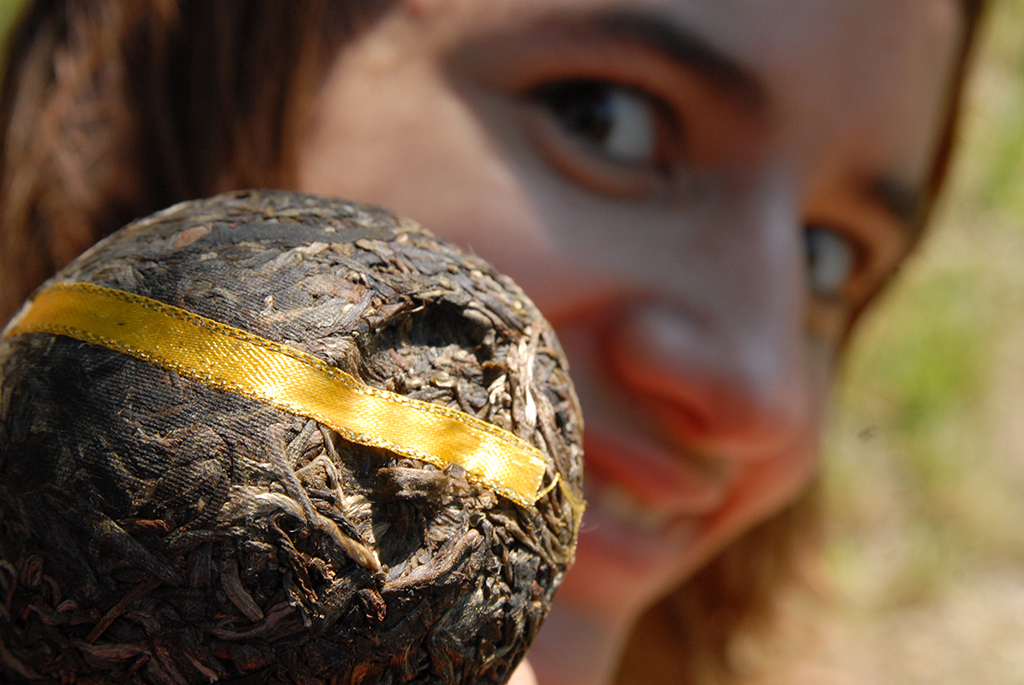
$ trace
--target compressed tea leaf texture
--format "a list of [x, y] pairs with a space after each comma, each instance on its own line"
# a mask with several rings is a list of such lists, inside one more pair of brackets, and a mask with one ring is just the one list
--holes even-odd
[[540, 627], [556, 588], [572, 560], [581, 509], [581, 419], [563, 355], [551, 329], [519, 289], [485, 263], [438, 239], [412, 222], [378, 208], [281, 191], [243, 191], [179, 205], [132, 224], [95, 246], [43, 287], [89, 284], [154, 300], [250, 334], [345, 372], [366, 386], [480, 419], [538, 448], [544, 464], [536, 503], [515, 502], [462, 466], [435, 463], [350, 440], [325, 422], [114, 349], [49, 332], [20, 332], [0, 339], [0, 584], [7, 602], [0, 613], [0, 659], [6, 681], [102, 683], [504, 683]]

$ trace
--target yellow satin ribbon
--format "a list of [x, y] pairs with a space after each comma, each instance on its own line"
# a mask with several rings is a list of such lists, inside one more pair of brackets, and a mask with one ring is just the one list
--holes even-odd
[[505, 430], [457, 410], [409, 398], [362, 384], [350, 375], [306, 353], [146, 297], [89, 284], [58, 284], [40, 292], [7, 328], [7, 336], [31, 332], [58, 334], [116, 350], [220, 389], [250, 397], [327, 425], [352, 442], [382, 448], [441, 467], [455, 463], [465, 468], [469, 477], [528, 508], [536, 502], [546, 462], [541, 451]]

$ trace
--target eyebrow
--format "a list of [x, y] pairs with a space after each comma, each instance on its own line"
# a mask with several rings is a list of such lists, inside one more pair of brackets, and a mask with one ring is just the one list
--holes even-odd
[[592, 37], [597, 35], [604, 39], [640, 45], [664, 56], [671, 61], [698, 74], [709, 85], [740, 103], [747, 110], [753, 113], [763, 113], [769, 106], [768, 88], [753, 69], [726, 54], [684, 25], [673, 22], [659, 14], [633, 10], [612, 9], [583, 16], [560, 13], [542, 20], [542, 26], [567, 33]]
[[870, 201], [879, 206], [895, 218], [907, 226], [910, 232], [916, 232], [926, 204], [924, 190], [888, 176], [868, 177], [863, 184], [863, 194]]
[[[594, 13], [582, 14], [570, 11], [557, 11], [530, 24], [530, 35], [551, 31], [562, 37], [578, 37], [588, 40], [614, 41], [641, 46], [663, 56], [681, 67], [692, 71], [711, 87], [741, 105], [746, 112], [762, 118], [770, 109], [771, 99], [767, 85], [754, 68], [727, 54], [684, 24], [674, 22], [656, 11], [613, 8]], [[861, 184], [861, 195], [907, 227], [908, 233], [917, 233], [926, 206], [927, 194], [924, 189], [887, 175], [864, 177]], [[521, 40], [523, 35], [513, 31], [512, 35]], [[500, 38], [500, 34], [488, 38]]]
[[[663, 54], [673, 61], [698, 73], [707, 83], [744, 105], [749, 112], [762, 113], [768, 109], [770, 99], [766, 85], [754, 70], [727, 55], [685, 26], [672, 23], [659, 15], [618, 9], [614, 9], [562, 26], [569, 29], [596, 33], [605, 38], [640, 44]], [[926, 194], [922, 189], [893, 177], [883, 175], [868, 178], [863, 185], [864, 196], [907, 227], [909, 232], [916, 232], [926, 204]], [[555, 22], [561, 26], [564, 18]]]
[[[768, 109], [770, 99], [766, 85], [753, 69], [730, 57], [684, 26], [673, 23], [658, 15], [615, 9], [575, 22], [578, 30], [597, 33], [605, 38], [641, 44], [665, 55], [674, 62], [693, 70], [713, 87], [725, 93], [743, 105], [748, 112], [763, 113]], [[917, 232], [926, 204], [926, 194], [923, 189], [889, 176], [882, 175], [866, 179], [862, 189], [867, 199], [907, 227], [908, 234]]]

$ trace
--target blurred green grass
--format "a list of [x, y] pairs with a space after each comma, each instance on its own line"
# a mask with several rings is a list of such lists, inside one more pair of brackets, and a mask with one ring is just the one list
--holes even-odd
[[968, 103], [950, 184], [931, 231], [886, 298], [867, 316], [848, 356], [832, 424], [826, 437], [825, 480], [829, 514], [828, 560], [834, 583], [845, 609], [864, 618], [900, 607], [933, 601], [967, 577], [1009, 567], [1024, 570], [1024, 262], [1024, 8], [1024, 0], [999, 0], [987, 21], [968, 94]]
[[19, 11], [25, 3], [25, 0], [0, 0], [0, 39], [5, 38], [8, 30], [12, 23], [17, 17]]

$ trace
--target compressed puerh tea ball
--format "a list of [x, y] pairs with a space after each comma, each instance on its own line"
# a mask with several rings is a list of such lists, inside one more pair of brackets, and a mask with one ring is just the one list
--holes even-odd
[[338, 200], [274, 191], [247, 191], [179, 205], [131, 224], [98, 244], [42, 287], [7, 326], [0, 347], [0, 656], [5, 680], [93, 683], [498, 683], [506, 681], [536, 633], [573, 555], [581, 512], [581, 419], [564, 358], [550, 327], [516, 286], [482, 262], [387, 211]]

